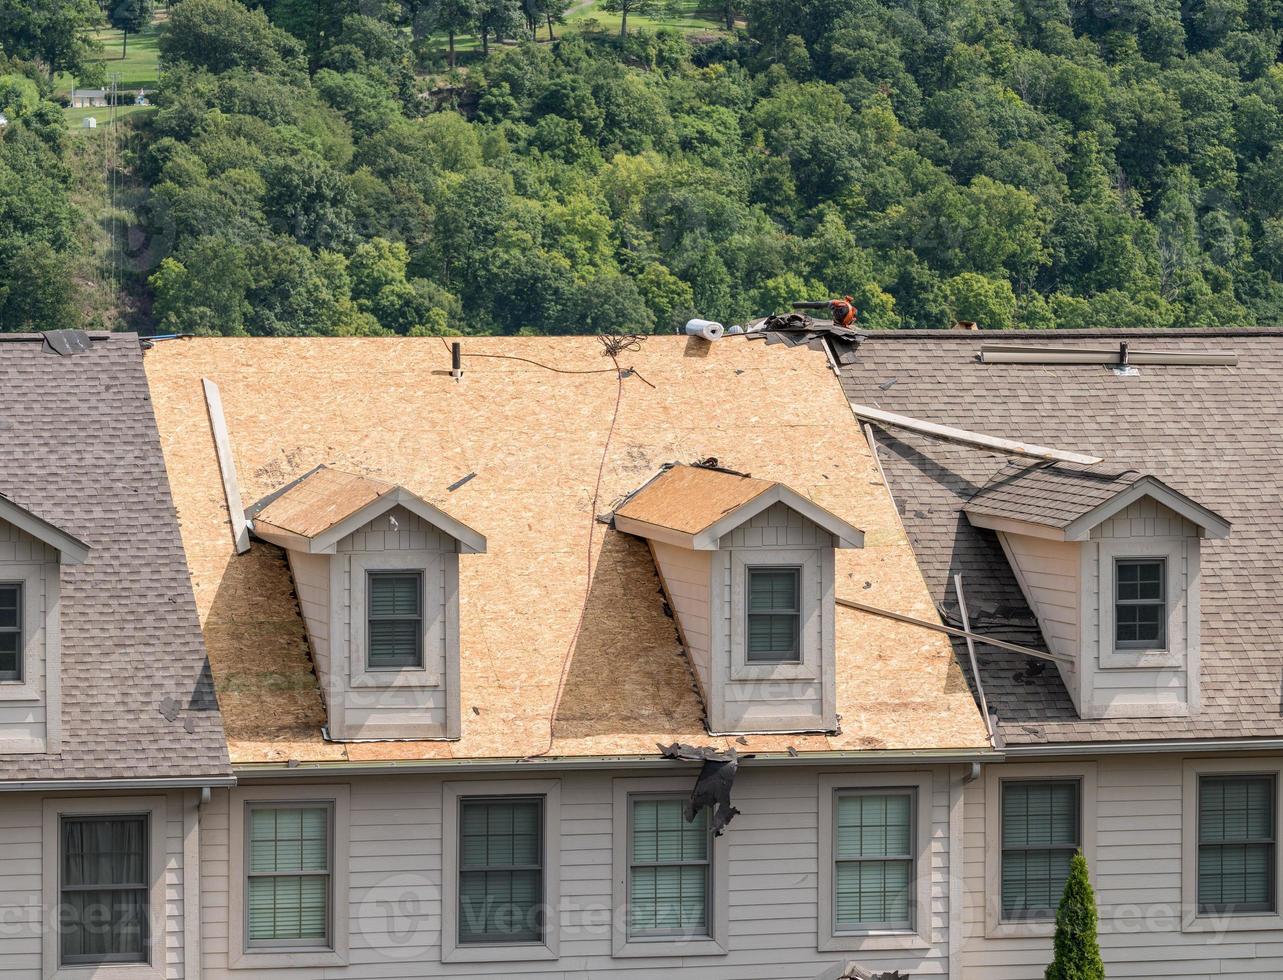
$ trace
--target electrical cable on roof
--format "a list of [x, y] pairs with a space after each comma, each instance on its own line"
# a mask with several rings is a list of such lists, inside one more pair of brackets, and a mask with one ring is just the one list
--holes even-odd
[[617, 422], [622, 401], [624, 376], [618, 365], [616, 354], [607, 347], [606, 352], [613, 362], [617, 380], [617, 388], [615, 402], [608, 431], [604, 442], [589, 514], [589, 529], [586, 564], [584, 595], [580, 614], [565, 651], [549, 720], [548, 739], [544, 748], [524, 758], [531, 759], [546, 755], [553, 747], [555, 718], [563, 695], [574, 648], [582, 631], [591, 592], [593, 550], [598, 522], [596, 518], [606, 463]]

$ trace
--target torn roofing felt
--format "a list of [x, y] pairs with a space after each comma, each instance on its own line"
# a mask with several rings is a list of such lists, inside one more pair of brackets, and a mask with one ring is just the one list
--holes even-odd
[[740, 757], [733, 746], [724, 751], [711, 748], [674, 743], [668, 746], [658, 745], [661, 755], [669, 759], [701, 762], [702, 766], [684, 810], [684, 818], [688, 823], [693, 821], [701, 809], [708, 807], [711, 811], [711, 825], [715, 836], [721, 836], [727, 826], [740, 811], [731, 805], [731, 795]]
[[[48, 354], [43, 336], [7, 336], [0, 346], [0, 488], [8, 501], [86, 547], [82, 563], [61, 563], [61, 754], [0, 756], [1, 780], [225, 777], [231, 774], [228, 756], [137, 337], [123, 334], [96, 335], [87, 349], [70, 357]], [[0, 508], [0, 520], [21, 527], [20, 519], [8, 520]]]
[[[1283, 334], [1278, 331], [1164, 331], [1151, 333], [1110, 330], [1109, 340], [1160, 341], [1175, 350], [1233, 349], [1238, 365], [1143, 365], [1139, 377], [1118, 377], [1100, 365], [982, 364], [976, 359], [981, 345], [999, 332], [872, 332], [861, 347], [858, 364], [842, 369], [842, 383], [851, 401], [937, 422], [1103, 455], [1102, 473], [1147, 473], [1234, 525], [1229, 537], [1201, 542], [1201, 710], [1193, 717], [1080, 720], [1056, 669], [1033, 665], [1023, 656], [980, 646], [985, 693], [1007, 744], [1067, 742], [1283, 736], [1278, 683], [1283, 670], [1278, 624], [1283, 614], [1283, 471], [1278, 464], [1278, 432], [1283, 431]], [[973, 629], [1029, 646], [1046, 646], [993, 530], [974, 526], [962, 512], [1007, 460], [999, 454], [875, 426], [881, 461], [932, 596], [952, 609], [952, 575], [963, 573]], [[1103, 336], [1057, 332], [1020, 334], [1024, 345], [1100, 347]]]

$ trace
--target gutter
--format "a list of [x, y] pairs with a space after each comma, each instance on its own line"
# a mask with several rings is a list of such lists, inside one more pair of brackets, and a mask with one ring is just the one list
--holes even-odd
[[1008, 758], [1049, 757], [1170, 753], [1215, 752], [1283, 752], [1283, 738], [1263, 738], [1257, 739], [1195, 740], [1178, 740], [1123, 742], [1004, 745], [1004, 752]]
[[[515, 758], [488, 760], [402, 760], [357, 762], [345, 761], [302, 763], [249, 763], [233, 766], [241, 784], [257, 779], [304, 778], [339, 775], [439, 774], [541, 771], [583, 771], [633, 769], [673, 769], [674, 761], [655, 756], [542, 757], [526, 760]], [[747, 753], [739, 757], [741, 766], [764, 766], [859, 765], [988, 763], [1002, 761], [1003, 753], [987, 748], [931, 750], [865, 750], [804, 753], [794, 756], [784, 753]]]
[[231, 788], [238, 782], [234, 776], [200, 778], [186, 777], [163, 778], [85, 779], [54, 779], [0, 780], [0, 792], [39, 791], [78, 791], [83, 790], [100, 791], [173, 789]]

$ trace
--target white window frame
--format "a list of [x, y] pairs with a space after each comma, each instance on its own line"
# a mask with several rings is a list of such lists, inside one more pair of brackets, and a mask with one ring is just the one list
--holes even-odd
[[[446, 631], [452, 628], [457, 636], [457, 623], [451, 627], [443, 620], [452, 615], [452, 604], [447, 600], [444, 611], [437, 608], [449, 562], [438, 552], [415, 551], [403, 552], [356, 553], [349, 556], [350, 572], [349, 676], [351, 688], [436, 688], [443, 684], [439, 666]], [[369, 668], [368, 663], [368, 590], [371, 572], [419, 572], [422, 577], [422, 666], [398, 668]], [[447, 593], [451, 583], [446, 581]]]
[[31, 628], [28, 616], [27, 584], [24, 579], [10, 578], [3, 574], [3, 569], [0, 569], [0, 589], [17, 589], [17, 628], [7, 627], [0, 629], [0, 636], [16, 635], [16, 677], [8, 678], [0, 678], [0, 684], [12, 685], [24, 683], [27, 675], [27, 660], [26, 641]]
[[630, 936], [628, 928], [629, 876], [629, 838], [631, 830], [631, 800], [648, 796], [689, 796], [693, 787], [694, 774], [683, 777], [645, 777], [615, 778], [612, 785], [612, 955], [617, 958], [703, 957], [725, 955], [728, 951], [729, 919], [729, 847], [726, 835], [711, 836], [708, 903], [709, 935], [705, 937]]
[[[554, 960], [559, 957], [561, 921], [560, 885], [561, 783], [560, 779], [513, 779], [509, 780], [463, 780], [442, 783], [442, 852], [441, 961], [477, 963], [534, 960]], [[536, 942], [491, 944], [462, 944], [458, 942], [459, 862], [460, 835], [459, 812], [462, 798], [488, 797], [543, 797], [543, 869], [545, 925], [543, 939]]]
[[[1181, 905], [1182, 931], [1186, 933], [1216, 933], [1283, 929], [1283, 841], [1279, 841], [1279, 829], [1283, 820], [1283, 759], [1276, 757], [1216, 758], [1189, 758], [1182, 760], [1182, 896]], [[1275, 789], [1274, 809], [1275, 831], [1275, 911], [1256, 913], [1201, 913], [1198, 904], [1198, 821], [1200, 776], [1273, 776]]]
[[[822, 673], [822, 651], [832, 645], [822, 642], [821, 629], [832, 629], [833, 614], [824, 615], [823, 584], [832, 580], [832, 572], [821, 561], [833, 562], [833, 548], [735, 548], [731, 553], [731, 600], [730, 623], [731, 661], [730, 678], [735, 681], [820, 680]], [[775, 663], [748, 661], [747, 656], [748, 603], [747, 599], [748, 569], [795, 568], [799, 570], [799, 660]]]
[[[1100, 539], [1098, 552], [1099, 662], [1101, 669], [1176, 668], [1198, 669], [1195, 663], [1186, 664], [1186, 651], [1197, 646], [1199, 606], [1197, 594], [1198, 572], [1198, 538], [1190, 537]], [[1118, 560], [1163, 560], [1165, 567], [1165, 603], [1164, 646], [1151, 648], [1117, 647], [1115, 624], [1116, 570]]]
[[[818, 887], [818, 952], [856, 951], [923, 951], [932, 947], [931, 921], [932, 862], [931, 819], [934, 780], [931, 770], [899, 770], [882, 772], [855, 772], [822, 774], [817, 777], [819, 864]], [[837, 931], [835, 915], [836, 806], [842, 792], [874, 793], [879, 791], [894, 793], [910, 792], [913, 796], [912, 821], [914, 868], [914, 888], [910, 927], [901, 929], [872, 929], [857, 931]], [[941, 840], [942, 856], [948, 841]]]
[[[239, 786], [229, 791], [228, 838], [228, 969], [264, 970], [273, 968], [347, 966], [349, 961], [350, 786], [342, 784], [318, 785]], [[246, 820], [250, 806], [296, 805], [310, 803], [331, 808], [331, 854], [330, 941], [327, 945], [278, 947], [250, 946], [248, 942], [246, 891], [248, 887]]]
[[[363, 668], [366, 673], [389, 673], [420, 670], [426, 669], [428, 651], [425, 644], [426, 640], [425, 636], [427, 612], [428, 578], [426, 569], [421, 568], [405, 569], [373, 568], [366, 570], [364, 587], [367, 596], [365, 626], [366, 630], [365, 661]], [[372, 627], [376, 620], [371, 617], [368, 599], [376, 579], [391, 577], [391, 576], [412, 577], [417, 581], [418, 628], [417, 643], [417, 650], [420, 660], [419, 665], [372, 666], [369, 662]], [[410, 617], [399, 617], [406, 620]]]
[[[164, 796], [141, 796], [135, 797], [77, 798], [48, 798], [43, 801], [42, 889], [43, 893], [42, 974], [44, 980], [164, 980], [166, 973], [166, 843], [168, 836], [168, 802]], [[61, 817], [112, 817], [144, 814], [148, 819], [148, 874], [149, 878], [148, 961], [144, 963], [61, 964], [59, 920], [61, 864]]]
[[[0, 680], [0, 702], [38, 702], [43, 700], [41, 678], [45, 681], [43, 687], [56, 696], [58, 684], [56, 673], [59, 657], [60, 566], [55, 563], [0, 563], [0, 584], [19, 584], [22, 598], [21, 623], [20, 680]], [[0, 745], [0, 751], [46, 751], [44, 744], [22, 749], [7, 741]], [[51, 743], [47, 751], [57, 751], [57, 747]]]
[[1088, 865], [1090, 879], [1095, 887], [1096, 879], [1097, 796], [1097, 767], [1095, 762], [1048, 762], [1044, 763], [1007, 763], [986, 766], [984, 806], [985, 832], [985, 935], [989, 938], [1046, 937], [1053, 935], [1055, 928], [1054, 916], [1039, 920], [1007, 919], [1002, 917], [1001, 894], [1002, 850], [1001, 791], [1003, 782], [1054, 781], [1077, 780], [1080, 786], [1079, 798], [1080, 846]]

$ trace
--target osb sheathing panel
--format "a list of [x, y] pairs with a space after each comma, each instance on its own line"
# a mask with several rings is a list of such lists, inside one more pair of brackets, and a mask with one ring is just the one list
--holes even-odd
[[648, 484], [618, 509], [617, 513], [635, 520], [695, 535], [774, 486], [770, 482], [702, 468], [682, 466], [667, 471]]
[[256, 515], [255, 520], [306, 537], [314, 537], [348, 517], [378, 498], [394, 490], [394, 486], [385, 482], [326, 468], [312, 474], [275, 499]]
[[[637, 373], [626, 378], [595, 508], [592, 495], [619, 385], [613, 373], [560, 374], [517, 360], [472, 357], [468, 354], [517, 355], [569, 370], [599, 372], [611, 364], [594, 338], [466, 338], [463, 379], [450, 379], [448, 351], [439, 339], [203, 339], [158, 343], [145, 360], [233, 761], [376, 760], [654, 754], [656, 742], [717, 743], [703, 732], [702, 709], [644, 542], [611, 530], [594, 519], [669, 463], [715, 456], [727, 467], [785, 484], [866, 532], [866, 548], [837, 551], [837, 593], [918, 617], [937, 616], [899, 521], [840, 388], [819, 353], [729, 338], [713, 345], [687, 338], [653, 337], [619, 360]], [[488, 537], [488, 553], [460, 557], [462, 738], [455, 742], [326, 743], [320, 735], [324, 714], [287, 568], [280, 550], [257, 541], [245, 556], [236, 557], [200, 383], [205, 376], [220, 386], [245, 502], [252, 502], [320, 464], [403, 485]], [[838, 736], [749, 736], [747, 751], [958, 748], [984, 745], [983, 727], [945, 636], [841, 607], [836, 619]], [[477, 475], [451, 494], [445, 488], [473, 471]], [[556, 720], [551, 718], [559, 685], [563, 690]]]

